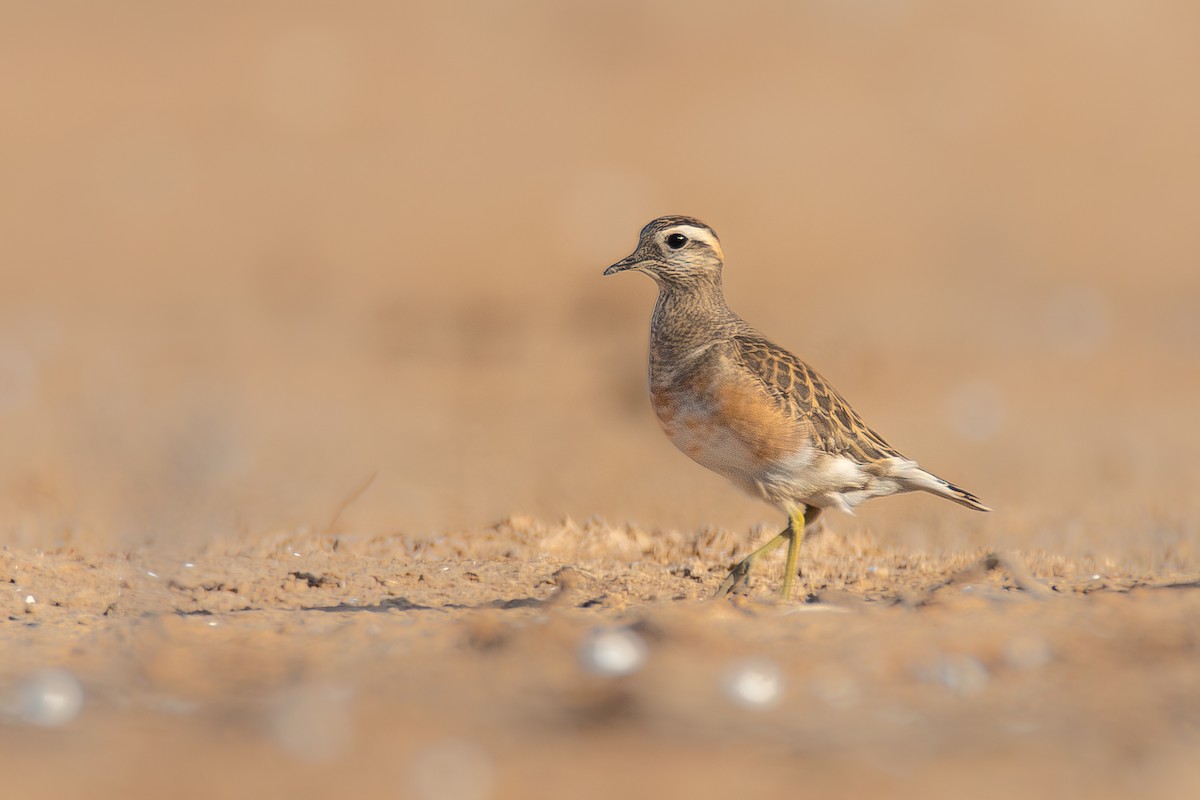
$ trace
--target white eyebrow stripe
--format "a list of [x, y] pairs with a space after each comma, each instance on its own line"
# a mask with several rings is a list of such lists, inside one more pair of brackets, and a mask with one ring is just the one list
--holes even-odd
[[689, 237], [703, 242], [708, 245], [715, 251], [719, 258], [724, 259], [723, 251], [719, 242], [713, 233], [707, 229], [685, 224], [680, 224], [667, 229], [667, 235], [676, 232], [681, 233]]

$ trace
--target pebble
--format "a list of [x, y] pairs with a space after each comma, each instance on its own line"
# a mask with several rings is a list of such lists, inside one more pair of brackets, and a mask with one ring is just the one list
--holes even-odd
[[768, 659], [759, 658], [750, 660], [734, 665], [727, 673], [724, 684], [725, 692], [729, 698], [742, 707], [753, 709], [763, 709], [777, 706], [783, 697], [784, 679], [782, 672], [776, 663]]
[[85, 692], [77, 678], [69, 671], [59, 668], [49, 668], [36, 673], [21, 684], [18, 690], [19, 714], [22, 719], [32, 724], [45, 727], [61, 726], [73, 720], [81, 710]]
[[619, 676], [631, 674], [641, 668], [647, 657], [647, 646], [640, 635], [628, 628], [608, 628], [593, 631], [584, 639], [579, 648], [579, 658], [584, 669], [594, 674], [609, 676]]

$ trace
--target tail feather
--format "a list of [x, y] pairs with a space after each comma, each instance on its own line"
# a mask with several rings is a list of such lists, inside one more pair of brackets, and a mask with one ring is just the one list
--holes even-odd
[[906, 475], [909, 485], [914, 489], [924, 491], [953, 501], [973, 510], [988, 512], [993, 510], [985, 505], [973, 494], [933, 474], [921, 469], [917, 469]]

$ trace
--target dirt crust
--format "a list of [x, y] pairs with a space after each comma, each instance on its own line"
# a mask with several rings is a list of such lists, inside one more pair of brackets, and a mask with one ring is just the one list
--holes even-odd
[[1083, 793], [1096, 797], [1184, 795], [1200, 786], [1196, 753], [1200, 703], [1200, 590], [1197, 572], [1135, 574], [1039, 553], [960, 552], [938, 556], [880, 547], [868, 538], [821, 534], [806, 549], [803, 602], [777, 601], [778, 559], [756, 575], [746, 597], [710, 599], [726, 570], [750, 543], [728, 532], [669, 533], [595, 522], [584, 525], [513, 519], [495, 526], [422, 540], [299, 533], [248, 541], [216, 541], [185, 560], [156, 551], [5, 550], [0, 558], [2, 584], [0, 753], [13, 797], [248, 796], [254, 786], [275, 796], [562, 797], [765, 795], [787, 785], [852, 795], [1009, 797]]

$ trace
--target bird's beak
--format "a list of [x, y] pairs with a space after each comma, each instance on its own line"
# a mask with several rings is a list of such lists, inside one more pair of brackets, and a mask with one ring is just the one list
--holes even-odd
[[608, 267], [602, 274], [606, 276], [614, 274], [637, 267], [643, 260], [641, 256], [636, 252]]

